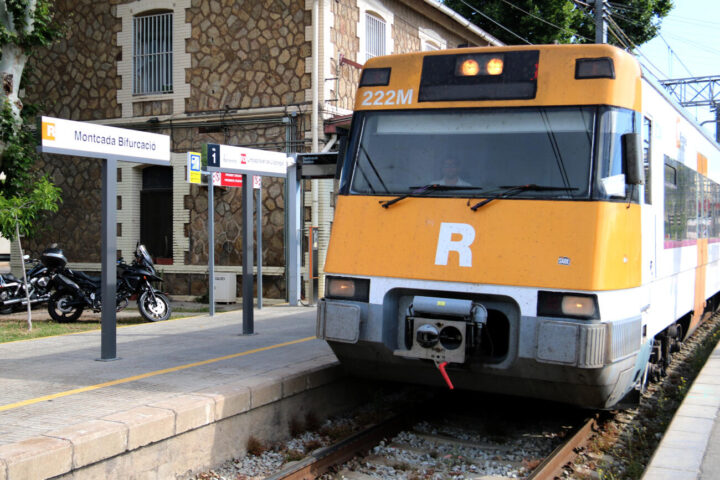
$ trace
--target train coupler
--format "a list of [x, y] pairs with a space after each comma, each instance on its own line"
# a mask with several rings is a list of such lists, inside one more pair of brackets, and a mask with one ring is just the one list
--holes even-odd
[[436, 366], [440, 372], [443, 378], [448, 386], [450, 390], [454, 390], [454, 386], [447, 372], [446, 371], [446, 367], [449, 363], [445, 361], [441, 362], [435, 361]]

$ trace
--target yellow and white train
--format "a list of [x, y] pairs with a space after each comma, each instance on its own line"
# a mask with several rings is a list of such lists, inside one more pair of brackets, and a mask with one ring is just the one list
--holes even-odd
[[317, 336], [326, 339], [344, 366], [357, 375], [548, 399], [594, 408], [610, 408], [629, 396], [648, 376], [661, 373], [673, 348], [699, 324], [705, 311], [715, 308], [720, 284], [720, 152], [716, 143], [658, 87], [647, 80], [634, 56], [608, 45], [555, 45], [461, 49], [371, 58], [363, 67], [347, 150], [343, 153], [339, 192], [326, 265], [326, 293], [318, 308]]

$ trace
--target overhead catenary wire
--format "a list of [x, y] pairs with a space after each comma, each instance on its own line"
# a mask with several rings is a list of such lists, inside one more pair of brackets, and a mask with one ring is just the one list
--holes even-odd
[[[650, 59], [631, 42], [630, 46], [624, 45], [628, 50], [635, 54], [641, 63], [646, 66], [646, 71], [659, 80], [666, 78], [666, 76], [661, 69], [654, 65]], [[629, 39], [622, 29], [610, 17], [610, 19], [614, 25], [609, 30], [611, 34], [617, 39], [620, 44], [625, 44], [619, 37], [624, 34]], [[575, 4], [579, 6], [582, 13], [593, 20], [595, 18], [587, 10], [592, 6], [580, 0], [572, 0]], [[622, 33], [614, 31], [616, 26]], [[652, 68], [656, 71], [651, 71]]]
[[691, 77], [694, 77], [694, 75], [687, 66], [682, 60], [675, 52], [667, 41], [662, 34], [659, 34], [660, 39], [663, 41], [670, 51], [672, 56], [673, 54], [675, 57], [681, 65], [688, 73]]
[[533, 45], [533, 43], [517, 34], [508, 28], [498, 22], [468, 3], [464, 0], [460, 0], [463, 4], [472, 10], [476, 13], [482, 16], [496, 25], [524, 42], [529, 45]]
[[[694, 76], [693, 74], [687, 66], [664, 37], [662, 33], [658, 33], [658, 37], [663, 41], [669, 50], [671, 55], [675, 57], [684, 69], [687, 71], [690, 76]], [[616, 12], [610, 11], [610, 18], [615, 17], [620, 18], [629, 23], [639, 26], [643, 26], [643, 23], [625, 16]], [[614, 8], [618, 8], [618, 6], [614, 4], [610, 4]]]
[[585, 40], [591, 41], [592, 40], [579, 34], [575, 31], [567, 28], [561, 27], [545, 19], [523, 9], [514, 4], [507, 0], [501, 0], [506, 4], [522, 12], [527, 15], [551, 26], [561, 31], [565, 32], [570, 33], [574, 36], [581, 38]]

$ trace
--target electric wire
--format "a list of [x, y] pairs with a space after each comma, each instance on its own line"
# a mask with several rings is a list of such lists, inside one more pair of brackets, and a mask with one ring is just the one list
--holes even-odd
[[607, 32], [611, 34], [622, 47], [626, 50], [630, 50], [630, 49], [629, 45], [624, 42], [620, 37], [618, 33], [616, 33], [613, 27], [608, 26], [607, 28]]
[[468, 3], [464, 0], [460, 0], [463, 4], [475, 12], [479, 14], [485, 18], [501, 28], [524, 42], [529, 45], [533, 45], [533, 43], [517, 34], [508, 28], [504, 26], [498, 22]]
[[667, 41], [662, 34], [658, 34], [658, 35], [662, 41], [663, 41], [670, 51], [672, 56], [673, 54], [678, 61], [688, 73], [692, 78], [694, 75], [682, 60], [675, 52]]
[[[691, 75], [689, 76], [694, 76], [693, 74], [677, 53], [674, 50], [668, 42], [661, 33], [658, 33], [658, 37], [663, 41], [668, 48], [670, 52], [671, 56], [675, 56], [684, 69]], [[627, 17], [611, 10], [610, 13], [610, 18], [617, 17], [631, 24], [643, 27], [643, 23], [633, 19]], [[617, 5], [610, 4], [613, 8], [617, 8]], [[620, 28], [616, 22], [615, 25]], [[635, 45], [634, 48], [638, 48]]]
[[519, 7], [507, 0], [502, 0], [502, 2], [522, 12], [527, 15], [551, 26], [561, 31], [565, 32], [570, 33], [574, 36], [581, 38], [588, 41], [592, 40], [581, 35], [575, 31], [567, 28], [561, 27], [545, 19], [523, 9]]

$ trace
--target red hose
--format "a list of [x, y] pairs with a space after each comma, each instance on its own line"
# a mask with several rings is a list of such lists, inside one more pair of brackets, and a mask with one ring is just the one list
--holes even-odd
[[443, 362], [438, 365], [438, 369], [439, 369], [442, 375], [450, 390], [451, 390], [455, 389], [445, 369], [446, 365], [447, 367], [447, 362]]

